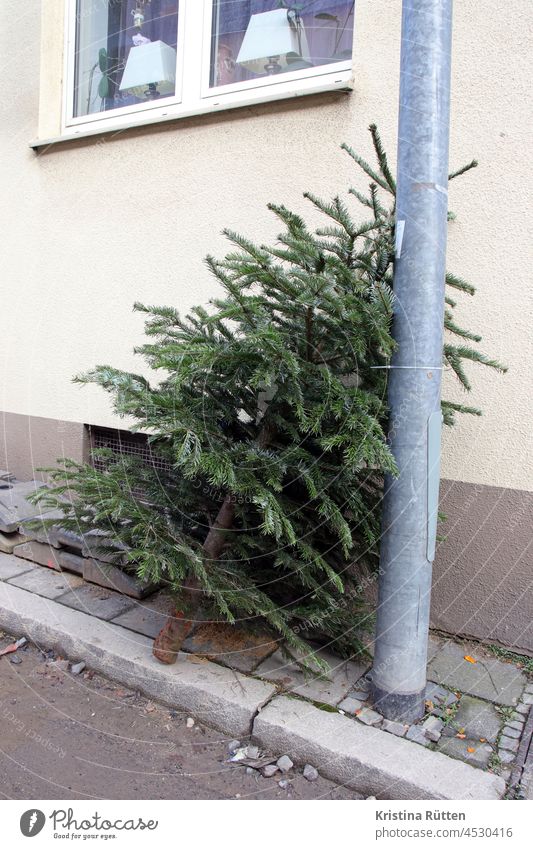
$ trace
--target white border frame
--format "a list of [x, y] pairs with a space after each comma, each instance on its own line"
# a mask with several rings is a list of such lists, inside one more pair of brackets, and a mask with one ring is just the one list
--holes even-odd
[[347, 91], [353, 88], [352, 61], [341, 62], [228, 85], [209, 88], [210, 73], [213, 0], [180, 0], [178, 19], [177, 59], [176, 80], [180, 85], [176, 95], [155, 103], [138, 104], [78, 117], [73, 116], [74, 100], [76, 17], [77, 0], [65, 0], [64, 66], [62, 102], [61, 136], [56, 139], [40, 139], [30, 145], [36, 148], [45, 144], [113, 131], [226, 110], [239, 107], [330, 91]]

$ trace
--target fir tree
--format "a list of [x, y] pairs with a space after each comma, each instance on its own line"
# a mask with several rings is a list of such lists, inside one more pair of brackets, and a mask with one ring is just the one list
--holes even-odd
[[[234, 247], [221, 262], [208, 256], [206, 265], [219, 284], [221, 296], [183, 316], [172, 307], [134, 306], [146, 314], [147, 343], [136, 349], [160, 382], [102, 365], [76, 380], [98, 384], [111, 395], [116, 414], [134, 419], [134, 430], [148, 433], [152, 452], [169, 462], [164, 472], [134, 457], [117, 457], [104, 450], [105, 470], [69, 461], [49, 473], [55, 486], [36, 495], [44, 507], [64, 507], [64, 526], [83, 530], [104, 529], [128, 547], [131, 566], [141, 578], [165, 582], [176, 595], [180, 612], [158, 637], [153, 653], [162, 661], [172, 663], [200, 604], [232, 623], [238, 620], [267, 627], [294, 649], [310, 655], [304, 636], [318, 635], [347, 657], [360, 649], [360, 632], [369, 617], [360, 600], [360, 564], [376, 563], [380, 526], [380, 500], [384, 472], [395, 473], [395, 463], [387, 445], [386, 368], [395, 345], [391, 336], [395, 182], [376, 128], [370, 127], [377, 159], [375, 169], [346, 146], [342, 146], [371, 180], [367, 195], [350, 188], [350, 192], [365, 208], [366, 220], [358, 222], [346, 201], [337, 196], [327, 203], [308, 193], [305, 197], [326, 217], [328, 226], [312, 231], [300, 216], [280, 205], [268, 206], [284, 228], [275, 245], [258, 245], [231, 231], [224, 233]], [[442, 355], [466, 390], [471, 389], [464, 367], [465, 360], [502, 368], [470, 345], [481, 337], [462, 329], [453, 319], [454, 301], [447, 295], [445, 325], [461, 342], [447, 341]], [[444, 420], [451, 425], [456, 412], [479, 413], [478, 409], [443, 401]], [[447, 274], [447, 286], [473, 295], [473, 288], [459, 277]], [[451, 178], [475, 166], [473, 161]]]

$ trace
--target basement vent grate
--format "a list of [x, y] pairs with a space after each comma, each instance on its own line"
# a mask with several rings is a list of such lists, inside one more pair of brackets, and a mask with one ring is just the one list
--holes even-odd
[[171, 464], [166, 460], [154, 454], [148, 441], [148, 437], [144, 434], [135, 434], [125, 431], [92, 426], [88, 426], [90, 438], [90, 448], [91, 464], [97, 469], [101, 471], [105, 469], [106, 464], [104, 460], [94, 456], [95, 450], [103, 448], [110, 449], [117, 457], [124, 456], [134, 456], [138, 457], [149, 466], [157, 470], [168, 472], [172, 469]]

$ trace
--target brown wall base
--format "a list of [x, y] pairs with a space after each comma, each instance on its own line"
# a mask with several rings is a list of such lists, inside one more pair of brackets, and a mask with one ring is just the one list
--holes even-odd
[[443, 480], [441, 484], [441, 508], [448, 520], [438, 528], [445, 538], [439, 545], [434, 566], [432, 601], [432, 626], [450, 633], [471, 636], [486, 642], [494, 642], [533, 654], [533, 560], [531, 550], [531, 529], [533, 525], [533, 492]]
[[56, 460], [65, 457], [70, 458], [80, 462], [87, 457], [88, 445], [88, 436], [84, 424], [61, 421], [45, 418], [0, 412], [0, 468], [9, 471], [21, 480], [44, 479], [45, 476], [37, 471], [39, 467], [56, 465]]
[[[452, 634], [470, 636], [482, 641], [500, 643], [517, 651], [533, 652], [533, 563], [529, 547], [533, 522], [533, 493], [496, 487], [445, 480], [441, 482], [441, 508], [448, 518], [439, 529], [445, 540], [439, 544], [434, 569], [432, 603], [432, 626]], [[13, 473], [21, 480], [43, 476], [35, 471], [40, 466], [54, 465], [57, 458], [68, 457], [80, 461], [87, 458], [89, 442], [87, 429], [81, 424], [0, 412], [0, 467]]]

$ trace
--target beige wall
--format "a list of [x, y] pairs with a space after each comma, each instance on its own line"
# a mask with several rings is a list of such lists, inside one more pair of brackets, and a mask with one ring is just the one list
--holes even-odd
[[[40, 3], [3, 0], [0, 37], [13, 53], [4, 66], [0, 152], [0, 176], [8, 211], [3, 224], [2, 317], [0, 324], [0, 409], [12, 413], [107, 425], [115, 423], [103, 394], [94, 388], [73, 388], [71, 376], [100, 362], [139, 369], [131, 349], [141, 339], [142, 319], [130, 311], [133, 300], [189, 306], [212, 297], [216, 290], [202, 265], [202, 256], [226, 248], [219, 232], [226, 225], [261, 240], [277, 232], [264, 204], [273, 199], [304, 211], [303, 190], [330, 196], [356, 180], [349, 159], [337, 149], [343, 140], [370, 157], [367, 125], [376, 120], [388, 149], [394, 153], [397, 113], [400, 0], [357, 0], [354, 93], [325, 95], [257, 107], [53, 147], [36, 155], [27, 145], [39, 132]], [[450, 231], [449, 268], [471, 280], [479, 289], [475, 299], [462, 298], [461, 318], [484, 334], [484, 348], [510, 366], [505, 378], [479, 367], [470, 368], [475, 388], [471, 401], [484, 407], [485, 418], [465, 420], [445, 437], [443, 475], [450, 479], [520, 489], [531, 489], [531, 409], [527, 391], [531, 375], [526, 341], [531, 319], [528, 282], [531, 219], [527, 224], [527, 205], [531, 198], [526, 104], [530, 93], [527, 38], [530, 1], [461, 0], [456, 3], [451, 144], [451, 163], [454, 167], [475, 155], [481, 162], [479, 170], [450, 185], [450, 205], [458, 216]], [[41, 102], [41, 132], [49, 136], [58, 122], [60, 57], [54, 47], [61, 29], [54, 15], [64, 0], [44, 0], [51, 24], [46, 30], [42, 74], [46, 99]]]

